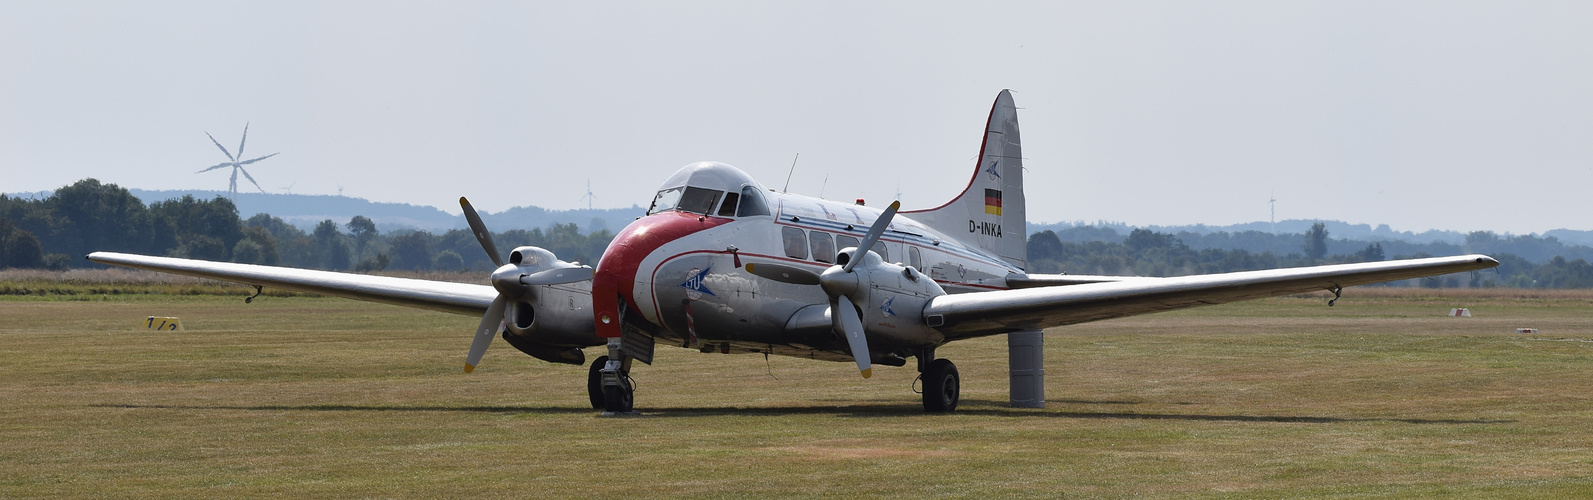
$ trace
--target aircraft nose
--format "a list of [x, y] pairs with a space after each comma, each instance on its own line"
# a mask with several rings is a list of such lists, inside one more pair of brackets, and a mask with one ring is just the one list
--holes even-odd
[[[647, 216], [630, 224], [614, 238], [600, 260], [593, 281], [592, 296], [594, 320], [597, 335], [606, 339], [621, 336], [621, 321], [625, 319], [625, 314], [637, 304], [638, 293], [650, 293], [650, 272], [669, 257], [670, 251], [659, 251], [689, 235], [729, 222], [730, 219], [707, 217], [697, 214], [671, 211]], [[682, 243], [679, 249], [665, 249], [683, 252], [701, 248], [686, 248], [692, 245]]]

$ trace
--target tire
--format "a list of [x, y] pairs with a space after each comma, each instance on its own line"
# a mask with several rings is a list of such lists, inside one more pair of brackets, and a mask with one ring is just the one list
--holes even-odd
[[948, 359], [937, 359], [929, 363], [922, 375], [923, 387], [923, 404], [926, 412], [941, 413], [949, 413], [956, 409], [960, 396], [960, 377], [955, 365]]
[[628, 382], [622, 379], [619, 385], [615, 386], [607, 386], [603, 387], [604, 402], [604, 408], [606, 412], [621, 413], [626, 413], [632, 411], [633, 407], [633, 391]]
[[588, 388], [590, 403], [593, 409], [601, 410], [605, 408], [605, 400], [603, 391], [602, 376], [601, 372], [609, 359], [606, 355], [598, 358], [593, 362], [589, 370]]

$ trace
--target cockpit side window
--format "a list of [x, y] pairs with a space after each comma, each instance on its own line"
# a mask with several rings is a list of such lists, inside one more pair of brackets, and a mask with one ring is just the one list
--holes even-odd
[[674, 208], [680, 200], [684, 187], [676, 187], [658, 191], [652, 204], [647, 212], [647, 215], [664, 212]]
[[763, 197], [754, 186], [746, 186], [741, 189], [740, 203], [736, 213], [737, 217], [743, 217], [761, 215], [769, 215], [770, 211]]
[[735, 216], [739, 195], [740, 194], [732, 192], [726, 194], [720, 207], [717, 213], [718, 216], [727, 217]]
[[711, 214], [720, 198], [721, 191], [688, 186], [682, 195], [676, 209], [685, 212], [701, 214]]

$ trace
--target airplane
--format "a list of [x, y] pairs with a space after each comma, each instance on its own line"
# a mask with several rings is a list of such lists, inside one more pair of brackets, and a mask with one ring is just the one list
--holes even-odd
[[618, 232], [594, 267], [564, 261], [544, 248], [515, 247], [504, 261], [477, 213], [464, 197], [459, 200], [470, 227], [495, 266], [486, 286], [369, 275], [104, 252], [91, 252], [86, 258], [99, 263], [243, 283], [260, 290], [267, 286], [482, 317], [466, 356], [464, 372], [472, 372], [495, 337], [542, 361], [586, 365], [583, 348], [604, 347], [607, 353], [589, 364], [587, 387], [591, 406], [608, 414], [635, 414], [632, 363], [652, 364], [655, 347], [661, 344], [711, 353], [760, 353], [854, 364], [862, 377], [870, 377], [874, 365], [903, 367], [913, 358], [922, 383], [922, 405], [926, 412], [953, 412], [959, 403], [961, 378], [953, 362], [935, 357], [937, 347], [954, 341], [998, 335], [1010, 337], [1012, 403], [1016, 406], [1043, 406], [1042, 330], [1053, 327], [1191, 307], [1326, 290], [1337, 300], [1344, 287], [1491, 268], [1499, 263], [1485, 254], [1170, 277], [1126, 277], [1027, 273], [1024, 171], [1016, 109], [1009, 90], [1000, 91], [986, 120], [981, 149], [966, 187], [956, 198], [933, 208], [901, 211], [899, 201], [879, 208], [771, 190], [731, 164], [704, 161], [683, 166], [661, 184], [645, 215]]

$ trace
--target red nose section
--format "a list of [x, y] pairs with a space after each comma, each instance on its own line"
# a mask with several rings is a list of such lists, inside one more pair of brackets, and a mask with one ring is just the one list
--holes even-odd
[[688, 235], [730, 222], [730, 219], [707, 217], [697, 214], [673, 211], [647, 216], [629, 225], [616, 236], [601, 258], [594, 277], [592, 295], [596, 332], [599, 337], [612, 338], [621, 336], [620, 319], [620, 301], [624, 299], [628, 310], [635, 310], [636, 285], [648, 286], [650, 283], [638, 283], [638, 271], [644, 260], [664, 245]]

